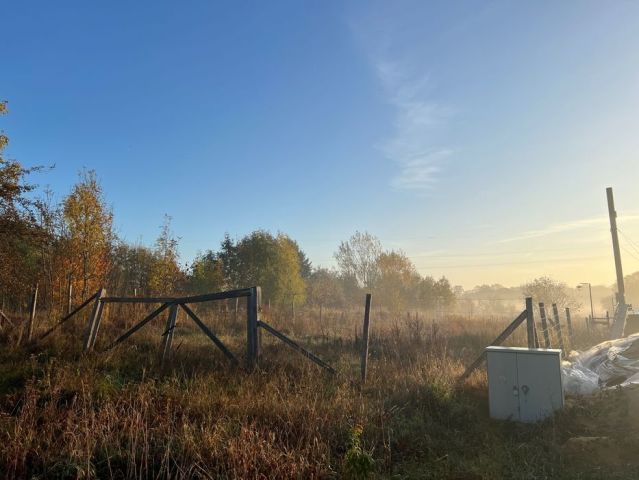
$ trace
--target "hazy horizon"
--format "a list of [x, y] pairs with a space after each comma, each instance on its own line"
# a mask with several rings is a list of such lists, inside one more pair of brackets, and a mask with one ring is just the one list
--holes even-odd
[[515, 286], [545, 274], [572, 287], [581, 282], [612, 285], [615, 278], [604, 188], [614, 187], [626, 275], [639, 270], [639, 194], [634, 176], [639, 148], [639, 51], [639, 3], [562, 2], [471, 2], [442, 2], [268, 3], [244, 7], [196, 2], [186, 7], [166, 2], [96, 5], [73, 2], [62, 4], [9, 4], [4, 9], [3, 71], [0, 90], [10, 109], [0, 126], [10, 139], [6, 154], [27, 166], [56, 164], [56, 169], [33, 176], [33, 182], [51, 186], [58, 199], [68, 193], [82, 167], [96, 170], [114, 211], [116, 231], [129, 242], [153, 243], [165, 213], [173, 217], [173, 230], [181, 239], [182, 262], [193, 258], [197, 251], [217, 248], [225, 232], [237, 238], [257, 228], [285, 232], [298, 241], [315, 266], [332, 266], [336, 247], [356, 230], [376, 234], [387, 249], [402, 249], [423, 275], [444, 276], [467, 289], [483, 284]]

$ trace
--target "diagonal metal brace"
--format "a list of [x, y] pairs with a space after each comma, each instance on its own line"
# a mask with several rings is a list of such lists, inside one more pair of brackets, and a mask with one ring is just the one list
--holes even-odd
[[98, 296], [100, 292], [99, 291], [94, 294], [85, 300], [82, 304], [77, 307], [72, 311], [66, 315], [53, 326], [41, 335], [37, 340], [41, 340], [45, 338], [85, 307], [90, 303]]
[[[527, 311], [525, 310], [517, 316], [511, 323], [490, 345], [493, 346], [501, 345], [523, 321], [527, 319]], [[485, 359], [485, 350], [466, 370], [457, 381], [457, 385], [461, 385], [471, 374], [475, 370], [480, 366], [481, 366]]]
[[276, 337], [321, 367], [329, 371], [330, 373], [335, 374], [336, 370], [311, 352], [302, 347], [294, 341], [271, 326], [266, 323], [262, 321], [258, 321], [258, 326], [263, 328]]
[[233, 364], [239, 364], [239, 362], [233, 354], [215, 334], [209, 329], [189, 307], [185, 304], [179, 304], [182, 308], [191, 318], [198, 326], [210, 339], [224, 354]]
[[142, 320], [137, 324], [132, 327], [126, 332], [119, 337], [112, 343], [102, 351], [107, 351], [111, 349], [129, 337], [136, 332], [162, 312], [171, 304], [165, 303], [159, 307]]

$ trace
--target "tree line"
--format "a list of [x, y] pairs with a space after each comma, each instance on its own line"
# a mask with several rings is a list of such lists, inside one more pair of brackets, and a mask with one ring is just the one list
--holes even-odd
[[[314, 267], [296, 241], [285, 234], [258, 230], [236, 240], [227, 234], [216, 248], [199, 253], [188, 265], [180, 263], [179, 240], [171, 230], [170, 216], [165, 218], [154, 246], [126, 243], [115, 234], [113, 215], [95, 171], [83, 170], [69, 193], [57, 204], [49, 191], [40, 192], [30, 180], [35, 173], [46, 174], [44, 167], [25, 168], [18, 161], [6, 159], [2, 153], [9, 140], [2, 132], [0, 138], [0, 291], [4, 302], [24, 303], [35, 284], [39, 286], [41, 307], [63, 308], [71, 285], [73, 303], [77, 304], [103, 286], [113, 295], [151, 296], [211, 292], [257, 285], [262, 286], [264, 301], [275, 304], [307, 304], [341, 307], [361, 303], [364, 292], [374, 292], [377, 303], [391, 310], [410, 308], [428, 309], [438, 305], [450, 305], [455, 299], [448, 279], [420, 275], [411, 261], [403, 252], [383, 249], [379, 240], [371, 234], [358, 232], [339, 245], [335, 254], [336, 268]], [[6, 103], [0, 103], [0, 114], [6, 113]]]

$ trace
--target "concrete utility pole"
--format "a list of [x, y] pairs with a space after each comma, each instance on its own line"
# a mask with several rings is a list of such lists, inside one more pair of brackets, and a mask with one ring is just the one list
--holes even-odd
[[617, 215], [615, 208], [612, 187], [608, 187], [606, 190], [609, 215], [614, 257], [615, 263], [617, 282], [617, 308], [615, 312], [613, 324], [611, 330], [611, 339], [622, 337], [625, 325], [627, 310], [628, 308], [625, 301], [625, 291], [623, 274], [616, 219]]
[[614, 256], [617, 280], [617, 289], [618, 287], [617, 300], [617, 304], [625, 304], [625, 290], [622, 266], [616, 220], [617, 214], [615, 210], [613, 192], [611, 186], [606, 189], [611, 231]]

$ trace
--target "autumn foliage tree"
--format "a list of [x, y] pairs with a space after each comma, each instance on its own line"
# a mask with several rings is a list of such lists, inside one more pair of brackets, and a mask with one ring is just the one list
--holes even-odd
[[379, 277], [375, 285], [375, 293], [378, 301], [393, 311], [398, 311], [407, 307], [415, 304], [417, 290], [421, 279], [413, 264], [403, 252], [399, 251], [388, 251], [379, 255], [377, 262]]
[[166, 215], [161, 228], [160, 234], [156, 241], [154, 252], [154, 261], [151, 268], [149, 283], [149, 287], [152, 294], [171, 294], [177, 292], [183, 282], [183, 273], [179, 264], [179, 253], [178, 249], [179, 241], [173, 234], [171, 227], [171, 217]]
[[156, 259], [155, 253], [151, 248], [141, 245], [131, 245], [120, 241], [113, 250], [110, 278], [108, 285], [109, 292], [124, 296], [147, 296], [151, 295], [151, 289], [150, 285]]
[[345, 300], [344, 283], [340, 277], [338, 272], [321, 267], [313, 270], [308, 280], [308, 299], [310, 303], [317, 306], [340, 307], [344, 306]]
[[104, 199], [102, 189], [93, 170], [80, 172], [80, 179], [63, 203], [64, 233], [68, 270], [74, 279], [78, 279], [82, 298], [86, 298], [89, 292], [96, 290], [100, 287], [105, 285], [111, 264], [110, 256], [114, 239], [114, 235], [112, 226], [113, 216]]
[[[405, 253], [383, 250], [380, 240], [368, 233], [357, 232], [339, 245], [336, 254], [337, 270], [314, 268], [299, 244], [286, 234], [257, 230], [235, 241], [227, 234], [218, 249], [198, 254], [187, 269], [180, 265], [179, 242], [171, 230], [170, 217], [166, 217], [154, 246], [132, 245], [118, 239], [113, 230], [113, 214], [105, 199], [103, 190], [94, 170], [83, 170], [69, 194], [58, 204], [49, 193], [39, 198], [27, 178], [34, 170], [2, 157], [9, 138], [0, 130], [0, 286], [2, 294], [25, 299], [36, 281], [40, 283], [41, 300], [38, 305], [56, 309], [59, 314], [66, 305], [67, 282], [71, 279], [75, 306], [102, 286], [115, 295], [163, 296], [184, 293], [201, 293], [261, 285], [264, 303], [301, 305], [308, 300], [310, 304], [340, 307], [362, 303], [364, 291], [374, 291], [377, 303], [393, 311], [412, 307], [430, 308], [437, 299], [453, 297], [450, 286], [445, 278], [436, 281], [430, 277], [422, 277]], [[6, 103], [0, 102], [0, 115], [6, 112]]]
[[[29, 195], [36, 187], [26, 181], [28, 175], [40, 168], [25, 168], [18, 162], [4, 157], [4, 150], [9, 141], [8, 136], [0, 130], [0, 284], [3, 294], [7, 294], [15, 298], [21, 297], [37, 281], [41, 268], [40, 246], [43, 240], [44, 233], [39, 226], [36, 218], [37, 204]], [[7, 102], [0, 102], [0, 116], [7, 113]]]
[[546, 276], [542, 276], [526, 283], [520, 287], [525, 297], [532, 297], [535, 304], [541, 302], [545, 303], [548, 309], [553, 304], [557, 304], [560, 310], [568, 306], [572, 306], [572, 300], [568, 292], [567, 285], [563, 283]]
[[429, 276], [421, 276], [410, 259], [401, 251], [384, 251], [381, 242], [374, 236], [366, 232], [356, 232], [348, 240], [340, 244], [335, 255], [344, 291], [350, 292], [347, 296], [353, 300], [354, 294], [362, 298], [365, 292], [374, 292], [376, 303], [392, 311], [399, 311], [406, 308], [431, 309], [437, 306], [450, 306], [456, 301], [451, 285], [445, 277], [436, 280]]

